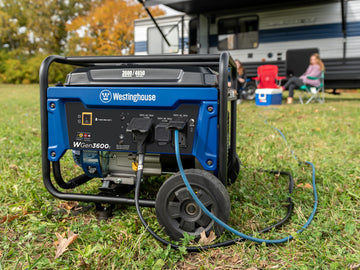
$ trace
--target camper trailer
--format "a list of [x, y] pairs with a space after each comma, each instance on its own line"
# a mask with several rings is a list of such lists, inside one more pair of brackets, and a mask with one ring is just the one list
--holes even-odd
[[229, 51], [234, 59], [238, 59], [246, 66], [248, 77], [255, 76], [257, 67], [264, 64], [276, 64], [279, 68], [279, 76], [299, 76], [307, 67], [310, 55], [315, 52], [319, 53], [325, 64], [326, 69], [325, 78], [325, 85], [327, 89], [352, 88], [360, 88], [360, 0], [347, 0], [279, 1], [248, 0], [234, 1], [227, 0], [215, 1], [196, 0], [192, 1], [176, 0], [146, 0], [146, 6], [161, 4], [166, 5], [182, 13], [175, 15], [156, 18], [158, 25], [167, 39], [168, 44], [150, 19], [142, 19], [135, 21], [135, 54], [139, 55], [158, 54], [211, 54]]

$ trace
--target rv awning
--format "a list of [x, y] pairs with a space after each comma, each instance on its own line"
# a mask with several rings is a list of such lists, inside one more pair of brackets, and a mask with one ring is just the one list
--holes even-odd
[[302, 6], [311, 5], [329, 2], [338, 2], [341, 0], [292, 0], [288, 1], [280, 0], [236, 0], [238, 1], [230, 0], [221, 0], [223, 1], [215, 0], [159, 0], [146, 0], [145, 3], [146, 6], [152, 6], [162, 4], [179, 11], [189, 14], [207, 13], [230, 10], [241, 10], [268, 9], [272, 8]]

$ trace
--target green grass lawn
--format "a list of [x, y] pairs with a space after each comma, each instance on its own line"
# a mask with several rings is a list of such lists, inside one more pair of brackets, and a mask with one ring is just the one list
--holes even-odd
[[[227, 248], [220, 248], [200, 253], [189, 253], [171, 250], [157, 242], [144, 230], [136, 214], [135, 207], [121, 206], [114, 211], [115, 216], [107, 221], [97, 221], [95, 207], [77, 214], [61, 209], [64, 202], [52, 197], [43, 186], [41, 178], [39, 92], [37, 85], [0, 85], [0, 269], [249, 269], [360, 269], [360, 93], [345, 93], [338, 96], [326, 95], [326, 104], [313, 103], [308, 105], [284, 105], [269, 109], [255, 106], [253, 102], [244, 102], [238, 106], [237, 152], [244, 166], [237, 182], [228, 188], [232, 204], [230, 225], [245, 233], [250, 234], [279, 220], [286, 213], [287, 179], [257, 172], [258, 168], [290, 171], [294, 175], [295, 187], [292, 197], [295, 207], [291, 219], [284, 227], [259, 236], [268, 239], [278, 239], [293, 233], [295, 239], [285, 244], [267, 246], [246, 241]], [[319, 203], [318, 210], [313, 221], [306, 231], [298, 235], [294, 234], [306, 221], [312, 211], [313, 203], [312, 188], [305, 184], [311, 184], [311, 168], [306, 165], [298, 165], [281, 137], [270, 125], [280, 129], [285, 135], [291, 148], [300, 160], [312, 161], [315, 165]], [[54, 259], [55, 251], [56, 232], [61, 234], [70, 230], [79, 236], [58, 259]], [[161, 231], [153, 209], [144, 209], [143, 213], [155, 231], [166, 237]], [[64, 165], [67, 169], [64, 174], [70, 177], [76, 170], [70, 156], [66, 155]], [[218, 241], [236, 238], [229, 233], [225, 233]], [[184, 240], [182, 244], [188, 244], [190, 240]], [[84, 209], [87, 204], [79, 203]], [[265, 118], [270, 126], [264, 123]]]

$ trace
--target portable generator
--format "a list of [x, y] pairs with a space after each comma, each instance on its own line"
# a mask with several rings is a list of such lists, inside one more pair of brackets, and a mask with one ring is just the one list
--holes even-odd
[[[166, 175], [170, 176], [162, 183], [155, 198], [141, 198], [137, 201], [140, 206], [155, 207], [157, 219], [171, 238], [179, 240], [185, 232], [196, 237], [204, 230], [208, 233], [213, 229], [218, 236], [224, 229], [218, 225], [201, 210], [190, 195], [181, 178], [175, 154], [175, 143], [179, 147], [186, 176], [200, 201], [215, 215], [226, 223], [230, 214], [230, 199], [225, 187], [235, 181], [240, 169], [240, 162], [236, 152], [236, 91], [228, 88], [228, 79], [236, 84], [236, 65], [228, 53], [224, 52], [220, 55], [150, 56], [70, 57], [50, 56], [43, 61], [40, 70], [40, 88], [42, 140], [42, 160], [43, 180], [46, 188], [55, 197], [65, 200], [91, 202], [97, 203], [99, 209], [102, 204], [135, 204], [135, 199], [130, 192], [138, 181], [143, 181], [143, 177]], [[65, 83], [49, 87], [48, 76], [50, 66], [53, 62], [75, 66], [73, 71], [67, 75]], [[71, 151], [75, 163], [82, 168], [83, 173], [68, 180], [63, 179], [60, 162], [67, 151]], [[76, 187], [86, 184], [89, 180], [98, 182], [99, 193], [75, 193]], [[146, 190], [146, 180], [143, 185]]]

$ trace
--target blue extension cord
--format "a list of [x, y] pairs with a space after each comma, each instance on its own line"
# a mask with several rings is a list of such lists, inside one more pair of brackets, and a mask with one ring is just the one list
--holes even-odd
[[[274, 244], [278, 244], [282, 243], [287, 242], [293, 238], [292, 234], [284, 238], [275, 240], [269, 240], [258, 238], [248, 235], [236, 230], [225, 223], [211, 213], [202, 203], [198, 198], [192, 188], [188, 181], [186, 176], [181, 162], [179, 146], [178, 130], [175, 130], [175, 149], [176, 157], [178, 165], [183, 181], [191, 195], [196, 202], [202, 210], [207, 215], [217, 223], [229, 231], [242, 238], [259, 243]], [[314, 195], [314, 205], [313, 210], [310, 216], [307, 221], [303, 226], [303, 227], [296, 232], [298, 234], [305, 230], [311, 222], [316, 212], [317, 207], [318, 203], [318, 198], [316, 189], [315, 176], [315, 166], [310, 162], [306, 161], [304, 162], [312, 167], [312, 180]], [[278, 129], [272, 126], [270, 126], [280, 133], [286, 144], [290, 149], [286, 139], [282, 132]], [[301, 164], [298, 160], [292, 150], [291, 152], [297, 162]], [[266, 119], [265, 122], [267, 124]]]

